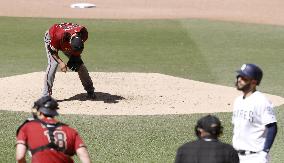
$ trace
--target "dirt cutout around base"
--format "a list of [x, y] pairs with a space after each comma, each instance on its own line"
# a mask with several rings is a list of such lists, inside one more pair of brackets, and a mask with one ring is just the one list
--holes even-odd
[[[112, 115], [151, 115], [174, 114], [208, 113], [221, 112], [228, 112], [232, 111], [232, 105], [234, 98], [241, 94], [235, 88], [205, 83], [176, 77], [155, 73], [108, 73], [98, 72], [90, 74], [95, 84], [97, 95], [97, 100], [88, 100], [79, 79], [77, 73], [71, 72], [65, 73], [57, 72], [54, 84], [53, 97], [59, 101], [60, 109], [59, 113], [68, 114]], [[14, 76], [10, 77], [0, 78], [0, 86], [1, 110], [20, 111], [30, 112], [33, 102], [41, 96], [43, 85], [44, 72], [37, 72], [27, 74]], [[266, 94], [267, 97], [277, 106], [284, 104], [284, 98], [277, 96]]]

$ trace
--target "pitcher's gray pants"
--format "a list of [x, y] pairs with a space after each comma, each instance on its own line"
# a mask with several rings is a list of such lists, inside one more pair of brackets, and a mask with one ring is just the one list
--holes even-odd
[[[52, 89], [58, 65], [57, 61], [53, 58], [47, 47], [50, 43], [51, 42], [49, 33], [50, 32], [46, 31], [44, 39], [46, 52], [48, 61], [48, 65], [46, 71], [46, 73], [44, 79], [44, 83], [43, 96], [53, 95], [52, 94]], [[94, 92], [95, 88], [94, 88], [92, 80], [85, 65], [83, 64], [79, 67], [78, 72], [78, 74], [82, 84], [84, 88], [87, 92]], [[63, 53], [69, 58], [70, 58], [70, 55]]]

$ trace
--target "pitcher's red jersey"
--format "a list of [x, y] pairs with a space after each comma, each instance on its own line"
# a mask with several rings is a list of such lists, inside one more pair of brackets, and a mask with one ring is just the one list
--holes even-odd
[[76, 52], [71, 49], [70, 40], [71, 35], [75, 33], [81, 33], [81, 37], [84, 43], [88, 38], [88, 33], [87, 29], [83, 26], [77, 24], [69, 23], [61, 23], [59, 24], [54, 24], [49, 30], [49, 34], [51, 38], [50, 46], [52, 50], [56, 51], [57, 52], [60, 50], [65, 53], [75, 56], [80, 56], [81, 53], [80, 52]]

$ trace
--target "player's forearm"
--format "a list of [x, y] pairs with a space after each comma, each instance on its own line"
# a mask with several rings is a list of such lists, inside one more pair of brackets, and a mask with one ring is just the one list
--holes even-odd
[[16, 159], [17, 163], [26, 163], [25, 155], [26, 153], [26, 146], [24, 144], [20, 144], [20, 143], [16, 145]]
[[48, 46], [47, 44], [47, 48], [49, 52], [56, 61], [60, 64], [62, 61], [58, 54], [58, 50], [54, 48], [54, 47], [49, 44]]
[[87, 148], [83, 147], [79, 148], [76, 150], [76, 152], [77, 154], [82, 163], [91, 163], [91, 161], [88, 153]]
[[266, 125], [267, 131], [267, 136], [265, 142], [263, 151], [269, 152], [270, 148], [271, 148], [277, 133], [277, 126], [276, 122], [271, 124]]
[[54, 53], [53, 55], [52, 53], [52, 57], [56, 60], [58, 64], [61, 64], [63, 62], [61, 58], [59, 57], [58, 53]]

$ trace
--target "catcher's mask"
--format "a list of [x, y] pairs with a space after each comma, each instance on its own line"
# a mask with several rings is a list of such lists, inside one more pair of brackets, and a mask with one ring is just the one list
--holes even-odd
[[34, 108], [38, 111], [42, 113], [46, 116], [51, 117], [57, 116], [58, 114], [57, 109], [59, 109], [58, 106], [58, 104], [56, 100], [49, 96], [43, 96], [43, 97], [34, 102], [34, 104], [33, 108]]
[[253, 64], [243, 64], [241, 68], [241, 69], [236, 71], [237, 73], [237, 74], [236, 78], [240, 77], [240, 76], [255, 80], [257, 81], [257, 85], [259, 85], [261, 81], [263, 76], [263, 72], [262, 71], [257, 65]]
[[82, 52], [84, 48], [84, 43], [82, 39], [80, 34], [76, 34], [75, 36], [71, 37], [71, 46], [72, 50], [80, 52]]
[[206, 115], [208, 116], [203, 117], [197, 121], [197, 123], [195, 127], [195, 133], [197, 137], [201, 138], [201, 134], [200, 129], [202, 129], [210, 134], [209, 138], [210, 137], [216, 139], [222, 134], [223, 130], [223, 126], [222, 126], [220, 121], [217, 117], [210, 115]]

